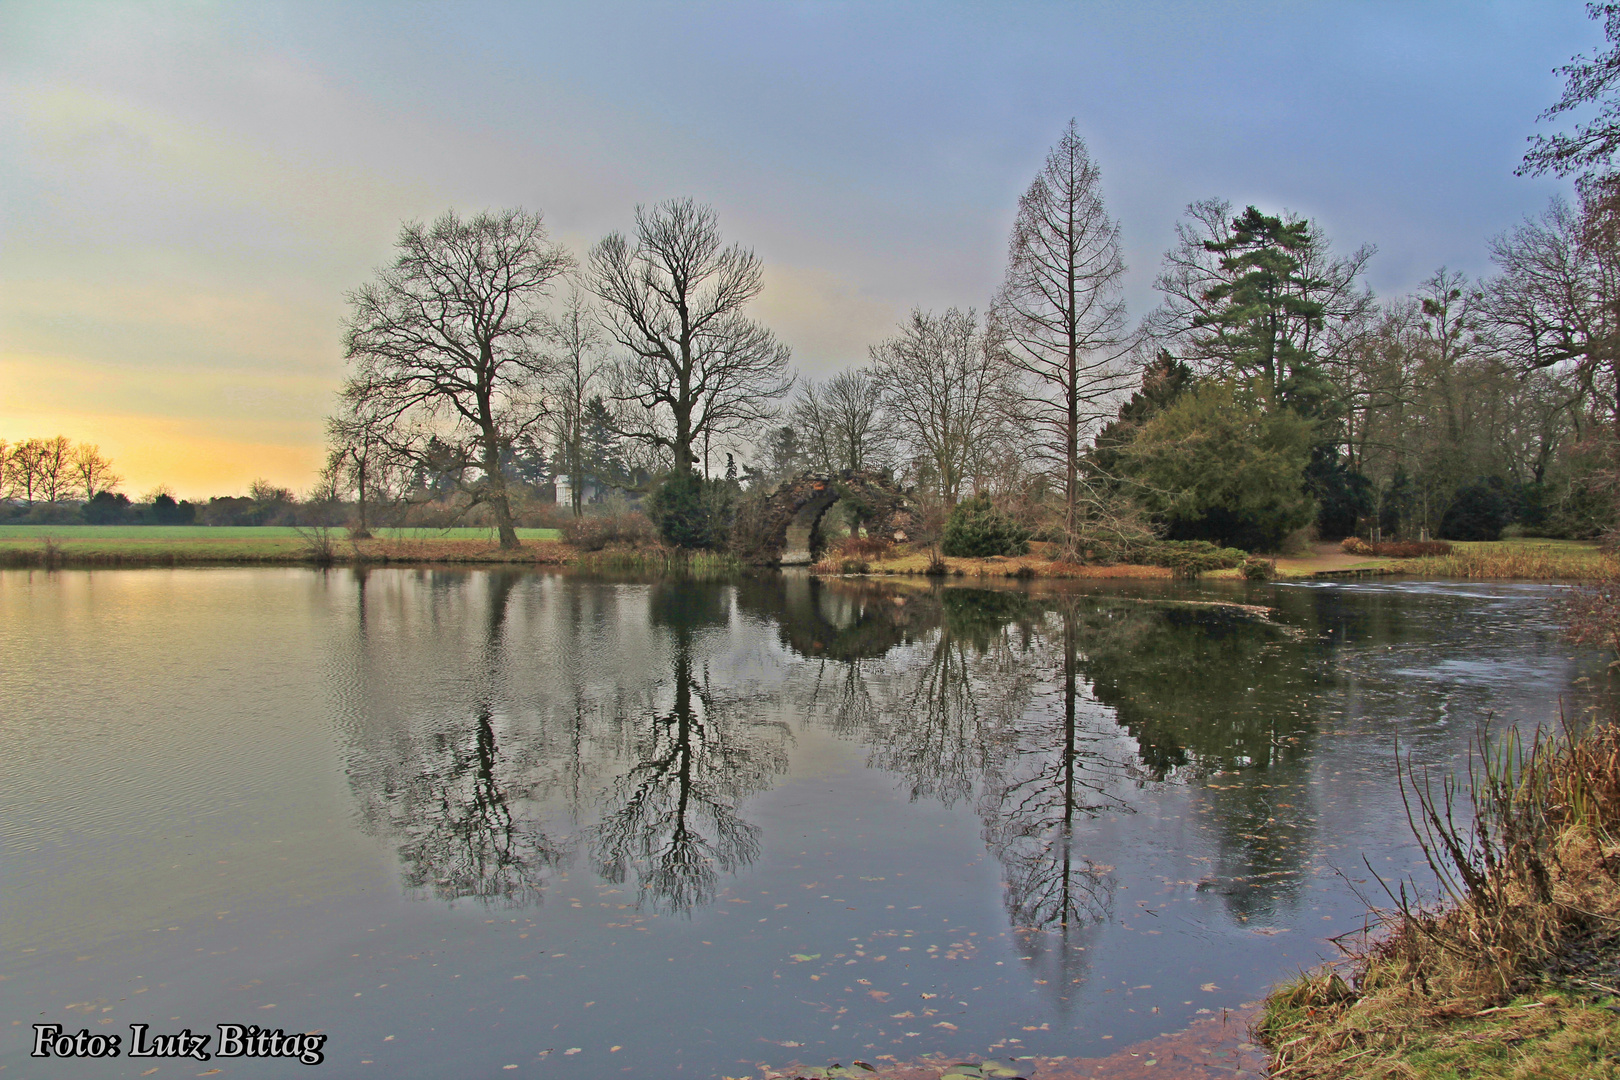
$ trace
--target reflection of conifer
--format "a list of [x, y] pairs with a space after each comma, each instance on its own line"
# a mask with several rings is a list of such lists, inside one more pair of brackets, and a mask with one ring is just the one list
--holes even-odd
[[1038, 655], [1056, 660], [1061, 709], [1030, 709], [1018, 722], [1018, 737], [1000, 770], [992, 776], [980, 805], [986, 840], [1003, 868], [1005, 883], [1004, 904], [1013, 927], [1022, 931], [1025, 947], [1057, 966], [1061, 986], [1069, 987], [1085, 978], [1084, 929], [1107, 920], [1112, 910], [1115, 882], [1111, 867], [1101, 866], [1085, 856], [1080, 826], [1103, 810], [1130, 810], [1115, 788], [1129, 773], [1129, 757], [1110, 718], [1084, 692], [1080, 677], [1078, 621], [1072, 600], [1064, 604], [1038, 640]]

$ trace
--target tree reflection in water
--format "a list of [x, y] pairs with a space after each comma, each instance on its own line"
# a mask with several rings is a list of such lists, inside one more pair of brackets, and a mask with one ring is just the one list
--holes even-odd
[[787, 725], [749, 717], [764, 701], [763, 696], [718, 691], [706, 666], [694, 664], [694, 639], [701, 625], [724, 622], [723, 585], [682, 580], [654, 587], [652, 620], [670, 630], [672, 679], [654, 693], [657, 699], [646, 702], [639, 715], [624, 718], [636, 764], [611, 785], [591, 841], [596, 868], [604, 879], [619, 884], [635, 869], [640, 902], [678, 913], [714, 899], [721, 871], [734, 872], [758, 857], [760, 829], [740, 816], [736, 806], [745, 796], [767, 788], [773, 776], [787, 770]]
[[[1050, 980], [1066, 988], [1084, 979], [1084, 929], [1109, 917], [1115, 882], [1110, 868], [1084, 857], [1079, 822], [1105, 810], [1128, 811], [1129, 806], [1112, 788], [1131, 770], [1131, 746], [1120, 738], [1109, 711], [1082, 697], [1073, 601], [1053, 615], [1042, 611], [1045, 603], [1018, 592], [955, 588], [905, 599], [904, 605], [873, 605], [875, 611], [904, 611], [917, 640], [916, 648], [894, 650], [883, 663], [853, 658], [845, 660], [841, 676], [822, 661], [806, 702], [827, 717], [834, 732], [867, 743], [870, 765], [901, 776], [911, 799], [936, 798], [947, 804], [975, 797], [987, 844], [1004, 868], [1006, 912], [1028, 951], [1050, 954], [1059, 969]], [[1040, 700], [1055, 667], [1056, 709]]]
[[[350, 775], [368, 827], [396, 839], [406, 886], [444, 900], [537, 904], [547, 874], [573, 857], [572, 836], [608, 881], [636, 880], [640, 904], [681, 912], [712, 900], [723, 877], [754, 862], [764, 839], [740, 807], [786, 770], [790, 730], [777, 716], [784, 686], [801, 714], [819, 716], [835, 734], [866, 746], [869, 766], [893, 774], [910, 797], [975, 807], [987, 846], [1003, 867], [1008, 920], [1065, 968], [1064, 986], [1083, 973], [1083, 932], [1111, 913], [1115, 878], [1087, 843], [1087, 819], [1129, 810], [1137, 784], [1198, 784], [1198, 824], [1213, 834], [1212, 886], [1243, 919], [1294, 902], [1312, 832], [1307, 764], [1327, 665], [1316, 636], [1233, 609], [1148, 599], [953, 587], [923, 590], [870, 583], [761, 578], [730, 584], [678, 580], [621, 589], [579, 579], [427, 572], [368, 602], [364, 573], [355, 578], [361, 607], [353, 661], [342, 673], [357, 721]], [[759, 630], [771, 625], [778, 644], [810, 663], [788, 662]], [[367, 616], [367, 605], [397, 602], [386, 621]], [[761, 649], [756, 660], [738, 660], [738, 646]], [[1236, 783], [1237, 770], [1267, 774]]]
[[870, 764], [903, 776], [912, 800], [932, 796], [949, 805], [972, 796], [977, 778], [996, 772], [1007, 753], [1019, 718], [1027, 707], [1036, 677], [1009, 628], [1015, 619], [1028, 614], [1027, 600], [1021, 595], [979, 590], [947, 590], [936, 600], [940, 616], [932, 641], [903, 656], [882, 689], [880, 706], [865, 734], [870, 750]]
[[[538, 823], [522, 819], [513, 813], [513, 801], [529, 794], [512, 776], [511, 762], [498, 743], [496, 701], [505, 662], [504, 638], [510, 597], [520, 575], [498, 572], [486, 576], [487, 592], [481, 649], [468, 674], [472, 698], [470, 723], [441, 723], [425, 738], [406, 736], [388, 756], [350, 774], [362, 791], [363, 815], [373, 828], [396, 836], [404, 886], [445, 900], [471, 898], [483, 903], [516, 906], [538, 904], [543, 896], [543, 872], [566, 859], [567, 846], [552, 840]], [[362, 612], [366, 603], [363, 577], [358, 590]]]
[[[1315, 840], [1308, 766], [1323, 685], [1332, 680], [1326, 654], [1306, 626], [1286, 628], [1240, 608], [1189, 604], [1105, 603], [1090, 604], [1076, 624], [1081, 673], [1091, 680], [1094, 697], [1116, 713], [1116, 722], [1134, 737], [1142, 769], [1153, 778], [1202, 786], [1210, 803], [1207, 820], [1217, 835], [1215, 861], [1204, 881], [1240, 920], [1256, 919], [1299, 901], [1307, 855]], [[1238, 773], [1265, 774], [1239, 782]]]
[[[1013, 925], [1027, 931], [1057, 929], [1057, 939], [1051, 942], [1070, 983], [1080, 958], [1074, 946], [1078, 930], [1109, 918], [1115, 884], [1111, 866], [1100, 865], [1076, 851], [1079, 822], [1106, 811], [1127, 812], [1131, 807], [1117, 792], [1118, 783], [1131, 772], [1131, 765], [1105, 711], [1080, 693], [1076, 604], [1067, 599], [1050, 615], [1039, 641], [1045, 667], [1050, 667], [1050, 653], [1057, 652], [1059, 710], [1030, 710], [1018, 725], [1018, 737], [999, 769], [989, 777], [981, 806], [986, 839], [1005, 869], [1005, 905]], [[1029, 947], [1041, 948], [1044, 940], [1030, 936]]]
[[[870, 764], [901, 776], [911, 796], [951, 803], [975, 797], [987, 845], [1004, 867], [1007, 912], [1014, 927], [1043, 932], [1066, 963], [1079, 961], [1074, 934], [1109, 917], [1115, 884], [1111, 868], [1086, 857], [1084, 821], [1104, 812], [1130, 812], [1132, 786], [1152, 783], [1198, 784], [1208, 801], [1216, 854], [1207, 882], [1239, 918], [1251, 919], [1296, 901], [1313, 832], [1305, 769], [1326, 667], [1312, 634], [1283, 627], [1231, 605], [955, 588], [906, 597], [903, 609], [876, 603], [865, 586], [869, 612], [906, 611], [910, 647], [893, 647], [882, 660], [847, 658], [841, 669], [823, 659], [806, 703], [828, 718], [832, 731], [867, 743]], [[1265, 782], [1221, 781], [1241, 771], [1266, 773]]]

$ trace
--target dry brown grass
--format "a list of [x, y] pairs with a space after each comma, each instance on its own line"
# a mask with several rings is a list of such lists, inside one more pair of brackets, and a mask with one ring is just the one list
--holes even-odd
[[1391, 909], [1375, 913], [1383, 932], [1349, 949], [1343, 965], [1307, 974], [1273, 992], [1255, 1034], [1272, 1049], [1272, 1075], [1312, 1080], [1355, 1077], [1612, 1077], [1620, 1049], [1620, 1017], [1608, 1008], [1620, 991], [1620, 782], [1620, 727], [1608, 724], [1558, 742], [1538, 735], [1523, 749], [1513, 740], [1484, 745], [1469, 778], [1473, 825], [1458, 825], [1458, 788], [1407, 772], [1404, 782], [1413, 829], [1446, 893], [1443, 903], [1426, 907], [1414, 903], [1405, 884], [1390, 888]]
[[481, 563], [523, 565], [565, 565], [573, 559], [576, 551], [568, 545], [556, 540], [526, 541], [516, 550], [502, 549], [497, 542], [481, 540], [406, 539], [376, 539], [354, 543], [351, 557], [339, 552], [339, 560], [378, 563]]
[[[1104, 565], [1070, 562], [1052, 557], [1056, 544], [1032, 544], [1030, 554], [1013, 557], [963, 558], [940, 557], [946, 576], [957, 578], [1125, 579], [1168, 578], [1173, 575], [1171, 568], [1125, 564]], [[841, 553], [830, 554], [810, 567], [813, 573], [828, 575], [859, 573], [890, 575], [928, 575], [934, 555], [929, 549], [901, 548], [886, 556], [846, 557]]]
[[1401, 560], [1395, 567], [1399, 572], [1425, 577], [1462, 579], [1591, 580], [1613, 567], [1613, 558], [1602, 554], [1594, 545], [1566, 543], [1506, 543], [1455, 545], [1451, 555]]

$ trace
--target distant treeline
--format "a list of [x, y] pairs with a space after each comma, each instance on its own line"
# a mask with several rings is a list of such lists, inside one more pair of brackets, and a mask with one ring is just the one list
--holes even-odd
[[[328, 485], [320, 485], [303, 496], [263, 479], [253, 481], [246, 496], [218, 496], [196, 501], [179, 499], [164, 485], [133, 499], [119, 489], [123, 482], [99, 447], [58, 436], [0, 443], [0, 524], [72, 525], [331, 526], [348, 524], [358, 515], [354, 501], [345, 499]], [[451, 504], [446, 484], [426, 474], [408, 487], [403, 497], [370, 510], [381, 524], [428, 527], [487, 524], [486, 515]], [[513, 455], [511, 479], [520, 526], [549, 527], [555, 525], [555, 488], [519, 454]]]

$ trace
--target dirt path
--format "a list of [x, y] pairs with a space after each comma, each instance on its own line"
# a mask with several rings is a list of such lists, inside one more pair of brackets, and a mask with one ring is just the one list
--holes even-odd
[[1344, 552], [1339, 544], [1331, 542], [1319, 542], [1311, 545], [1310, 555], [1295, 557], [1280, 557], [1275, 560], [1280, 577], [1303, 577], [1324, 572], [1335, 572], [1379, 568], [1388, 565], [1392, 560], [1353, 555]]

